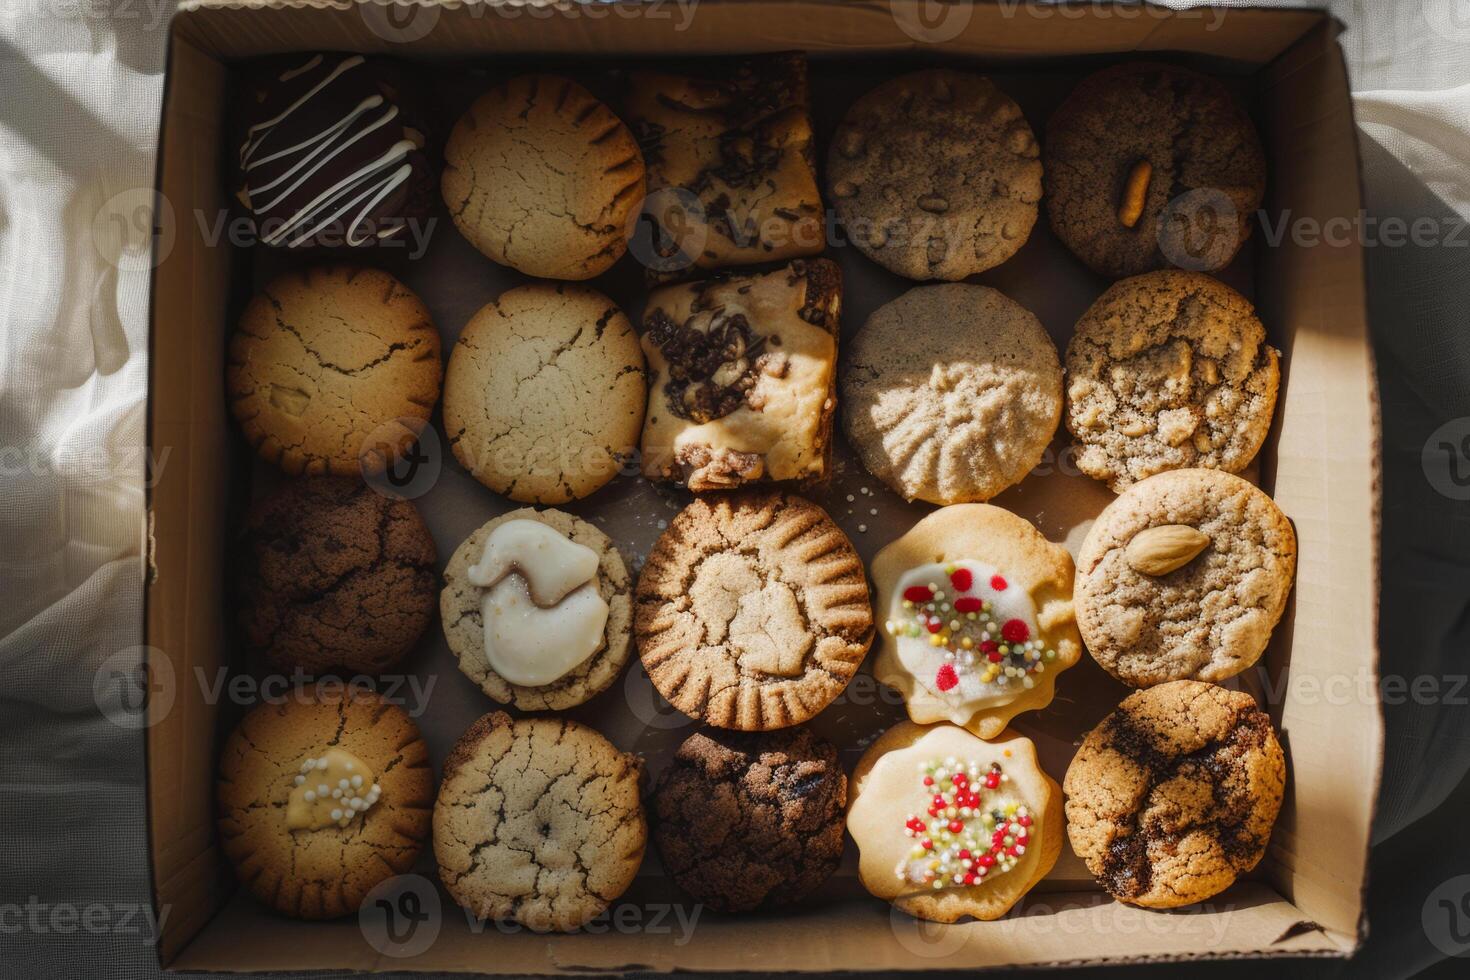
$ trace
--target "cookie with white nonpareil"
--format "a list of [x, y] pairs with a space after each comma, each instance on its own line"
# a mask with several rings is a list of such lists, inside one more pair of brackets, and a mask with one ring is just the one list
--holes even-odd
[[1101, 512], [1089, 531], [1077, 559], [1076, 599], [1078, 622], [1089, 652], [1102, 667], [1126, 684], [1142, 687], [1185, 678], [1219, 682], [1249, 668], [1261, 657], [1286, 605], [1295, 574], [1297, 547], [1293, 525], [1267, 494], [1239, 477], [1212, 470], [1190, 469], [1159, 474], [1133, 485]]
[[1061, 789], [1040, 767], [1032, 741], [1007, 730], [986, 741], [954, 725], [923, 726], [905, 721], [888, 730], [867, 750], [853, 775], [847, 826], [860, 851], [859, 876], [867, 891], [918, 918], [949, 924], [968, 917], [986, 921], [1000, 918], [1053, 868], [1061, 852], [1063, 828]]
[[493, 700], [525, 710], [563, 710], [582, 703], [611, 686], [626, 663], [630, 654], [631, 580], [622, 558], [609, 537], [588, 522], [559, 511], [524, 508], [499, 516], [475, 531], [454, 551], [445, 570], [440, 606], [446, 640], [462, 671]]
[[911, 720], [923, 724], [947, 720], [987, 739], [999, 733], [1019, 712], [1043, 708], [1051, 702], [1058, 674], [1076, 663], [1082, 650], [1072, 603], [1073, 565], [1066, 548], [1048, 541], [1031, 523], [1001, 508], [983, 504], [948, 506], [929, 515], [877, 554], [870, 566], [877, 593], [877, 614], [884, 619], [881, 645], [873, 667], [874, 677], [902, 693]]

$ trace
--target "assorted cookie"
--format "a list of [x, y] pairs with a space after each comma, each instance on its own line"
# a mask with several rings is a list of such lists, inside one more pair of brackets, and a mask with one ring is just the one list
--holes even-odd
[[727, 489], [758, 482], [816, 483], [828, 475], [831, 456], [841, 289], [841, 272], [830, 259], [798, 260], [774, 271], [748, 275], [722, 275], [704, 281], [659, 289], [648, 298], [641, 343], [649, 368], [649, 403], [642, 436], [643, 472], [648, 478], [679, 483], [694, 491]]
[[999, 919], [1053, 868], [1062, 850], [1062, 790], [1040, 767], [1032, 741], [1007, 730], [986, 741], [954, 725], [922, 726], [906, 721], [888, 730], [865, 752], [853, 775], [847, 826], [860, 852], [859, 875], [866, 890], [914, 917], [948, 924], [967, 917], [982, 920]]
[[911, 720], [923, 724], [946, 720], [985, 738], [995, 737], [1020, 712], [1045, 708], [1053, 698], [1057, 676], [1078, 661], [1082, 649], [1072, 602], [1073, 563], [1065, 547], [1049, 542], [1030, 522], [991, 504], [952, 505], [930, 514], [878, 553], [871, 565], [883, 635], [873, 669], [874, 677], [902, 693]]
[[1266, 342], [1265, 329], [1247, 298], [1217, 280], [1199, 273], [1167, 270], [1137, 276], [1114, 284], [1083, 314], [1067, 347], [1067, 427], [1082, 447], [1076, 461], [1080, 470], [1120, 492], [1136, 481], [1165, 470], [1199, 466], [1239, 473], [1253, 460], [1265, 440], [1272, 421], [1280, 383], [1280, 353]]
[[853, 245], [884, 268], [911, 279], [959, 280], [1001, 264], [1025, 244], [1036, 221], [1042, 192], [1041, 150], [1019, 106], [982, 75], [945, 69], [929, 69], [891, 79], [860, 98], [849, 109], [835, 135], [827, 159], [827, 193]]
[[801, 497], [773, 491], [746, 491], [697, 498], [674, 518], [649, 553], [635, 590], [634, 639], [652, 685], [679, 711], [714, 726], [763, 732], [802, 723], [824, 708], [849, 684], [873, 639], [873, 618], [862, 563], [845, 535], [819, 506]]
[[984, 502], [1022, 479], [1040, 462], [1057, 428], [1062, 409], [1062, 371], [1055, 346], [1035, 315], [992, 288], [969, 284], [947, 284], [914, 288], [875, 311], [847, 348], [842, 379], [843, 420], [848, 436], [867, 469], [907, 500], [919, 499], [938, 504]]
[[721, 912], [744, 912], [798, 903], [817, 892], [837, 868], [843, 851], [847, 779], [833, 744], [801, 727], [766, 733], [708, 732], [694, 734], [679, 747], [670, 766], [661, 774], [653, 799], [654, 835], [666, 873], [699, 904]]
[[1142, 62], [1109, 67], [1083, 79], [1047, 122], [1044, 152], [1046, 203], [1051, 226], [1058, 238], [1087, 266], [1104, 277], [1119, 278], [1171, 266], [1198, 271], [1215, 271], [1227, 266], [1246, 239], [1264, 195], [1266, 171], [1265, 157], [1254, 124], [1224, 86], [1214, 78], [1170, 65]]
[[622, 557], [607, 535], [587, 522], [559, 511], [525, 508], [496, 517], [471, 534], [453, 553], [445, 570], [440, 610], [446, 640], [462, 671], [493, 700], [525, 710], [563, 710], [582, 703], [611, 686], [629, 659], [632, 615], [631, 579]]
[[1183, 678], [1218, 682], [1248, 669], [1258, 661], [1284, 611], [1294, 578], [1297, 548], [1294, 527], [1268, 495], [1239, 477], [1211, 470], [1193, 469], [1163, 473], [1133, 485], [1104, 510], [1091, 527], [1078, 556], [1075, 600], [1080, 631], [1091, 655], [1108, 672], [1129, 686], [1144, 687]]
[[221, 847], [243, 885], [265, 904], [286, 915], [306, 919], [328, 919], [354, 914], [373, 887], [412, 868], [429, 834], [434, 788], [428, 750], [411, 716], [375, 693], [342, 684], [294, 689], [277, 702], [264, 704], [249, 712], [227, 738], [219, 761], [216, 796]]
[[462, 331], [451, 354], [445, 382], [444, 425], [453, 454], [470, 473], [493, 491], [523, 503], [560, 504], [587, 496], [609, 482], [632, 455], [644, 414], [646, 391], [643, 356], [628, 317], [605, 295], [584, 286], [537, 283], [513, 288], [477, 312]]
[[420, 299], [390, 274], [374, 269], [333, 264], [282, 274], [254, 295], [242, 313], [228, 347], [226, 386], [230, 409], [250, 446], [288, 474], [370, 475], [396, 463], [415, 443], [439, 398], [442, 372], [439, 335]]
[[641, 69], [630, 72], [624, 106], [648, 164], [648, 198], [643, 211], [653, 228], [651, 247], [638, 256], [654, 280], [726, 267], [785, 260], [822, 253], [825, 246], [825, 216], [817, 186], [805, 56], [790, 53], [737, 59], [706, 60], [687, 70]]
[[566, 719], [512, 719], [502, 711], [483, 716], [463, 735], [448, 756], [433, 813], [434, 848], [441, 880], [452, 899], [481, 921], [515, 922], [537, 931], [571, 932], [598, 916], [630, 886], [642, 860], [648, 831], [640, 796], [641, 758], [621, 752], [591, 727]]
[[1263, 856], [1285, 792], [1285, 756], [1268, 717], [1248, 694], [1197, 681], [1176, 681], [1131, 694], [1084, 739], [1065, 776], [1067, 832], [1073, 848], [1103, 888], [1120, 901], [1148, 908], [1173, 908], [1207, 900], [1230, 886], [1237, 876], [1253, 869]]
[[642, 203], [645, 190], [645, 161], [631, 132], [614, 113], [578, 83], [556, 75], [532, 74], [513, 78], [480, 97], [454, 126], [446, 145], [442, 190], [444, 201], [457, 228], [473, 245], [494, 261], [533, 277], [585, 281], [606, 271], [626, 252], [629, 225]]

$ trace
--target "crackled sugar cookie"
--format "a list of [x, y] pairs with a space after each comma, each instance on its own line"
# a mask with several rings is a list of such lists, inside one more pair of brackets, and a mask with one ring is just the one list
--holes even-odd
[[698, 498], [675, 517], [649, 554], [635, 592], [634, 634], [644, 667], [657, 690], [679, 711], [719, 727], [761, 732], [801, 723], [823, 709], [851, 681], [873, 638], [873, 619], [862, 564], [848, 539], [819, 506], [799, 496], [749, 490]]
[[944, 284], [913, 289], [875, 311], [849, 345], [842, 376], [843, 418], [847, 433], [867, 469], [905, 498], [944, 504], [985, 501], [1021, 480], [1039, 463], [1057, 428], [1062, 406], [1062, 372], [1055, 346], [1035, 315], [992, 288], [968, 284]]
[[411, 447], [425, 426], [439, 397], [442, 371], [439, 336], [421, 300], [391, 275], [381, 270], [335, 265], [287, 273], [270, 282], [248, 302], [230, 341], [225, 378], [230, 408], [247, 441], [267, 460], [291, 475], [380, 473]]
[[1041, 149], [1019, 107], [986, 77], [966, 72], [935, 68], [897, 77], [875, 88], [852, 105], [835, 134], [828, 159], [828, 190], [837, 213], [858, 249], [889, 270], [912, 279], [958, 280], [998, 265], [1017, 251], [1027, 240], [1037, 218], [1042, 189]]
[[217, 779], [218, 827], [222, 848], [243, 884], [262, 902], [287, 915], [311, 920], [351, 915], [376, 884], [411, 869], [429, 833], [434, 789], [428, 751], [411, 716], [375, 693], [358, 688], [336, 685], [295, 689], [278, 703], [261, 705], [248, 713], [224, 743]]
[[643, 763], [638, 756], [622, 753], [595, 730], [573, 721], [544, 718], [513, 720], [502, 711], [484, 715], [465, 732], [447, 758], [433, 815], [434, 849], [442, 881], [453, 899], [480, 920], [513, 921], [538, 931], [572, 932], [606, 910], [633, 882], [646, 847], [647, 829], [639, 791]]
[[1045, 707], [1052, 699], [1057, 675], [1077, 662], [1081, 649], [1072, 604], [1073, 562], [1064, 548], [1048, 541], [1027, 521], [991, 504], [953, 505], [932, 513], [876, 555], [871, 567], [877, 591], [877, 613], [884, 617], [883, 636], [873, 676], [903, 693], [910, 719], [922, 724], [946, 720], [988, 739], [1002, 730], [1017, 713]]
[[609, 269], [626, 250], [628, 222], [643, 202], [645, 183], [644, 160], [633, 135], [616, 115], [579, 84], [555, 75], [533, 74], [510, 79], [478, 99], [455, 125], [446, 145], [442, 192], [452, 218], [465, 237], [492, 260], [534, 277], [570, 280], [587, 280]]
[[1218, 682], [1251, 667], [1261, 656], [1283, 612], [1294, 578], [1297, 546], [1293, 526], [1268, 495], [1239, 477], [1211, 470], [1190, 469], [1159, 474], [1132, 486], [1101, 512], [1082, 545], [1077, 562], [1076, 597], [1078, 623], [1089, 652], [1102, 667], [1126, 684], [1143, 687], [1185, 677]]
[[915, 917], [948, 924], [967, 917], [983, 920], [999, 919], [1053, 868], [1061, 852], [1063, 827], [1061, 789], [1040, 767], [1032, 741], [1006, 730], [989, 742], [950, 724], [925, 727], [907, 721], [893, 727], [868, 749], [854, 771], [847, 826], [860, 851], [859, 875], [867, 891]]
[[611, 540], [593, 525], [560, 511], [525, 508], [494, 518], [469, 536], [453, 553], [445, 570], [440, 606], [446, 639], [463, 672], [492, 699], [525, 710], [561, 710], [580, 704], [609, 687], [627, 662], [630, 653], [631, 581], [626, 566]]
[[609, 298], [590, 288], [572, 285], [531, 284], [509, 290], [477, 312], [463, 330], [451, 354], [445, 384], [444, 423], [453, 454], [482, 484], [514, 501], [555, 505], [587, 496], [610, 481], [636, 445], [645, 405], [644, 363], [637, 338], [626, 316]]
[[1261, 860], [1283, 799], [1286, 759], [1269, 719], [1249, 695], [1197, 681], [1176, 681], [1132, 694], [1085, 737], [1064, 778], [1068, 835], [1074, 850], [1107, 891], [1122, 902], [1150, 908], [1172, 908], [1203, 901], [1221, 892]]
[[1265, 330], [1246, 297], [1207, 275], [1192, 272], [1160, 271], [1124, 280], [1111, 286], [1080, 319], [1067, 350], [1067, 427], [1082, 445], [1077, 467], [1119, 492], [1135, 481], [1166, 470], [1201, 466], [1237, 473], [1252, 461], [1266, 438], [1274, 412], [1280, 380], [1279, 352], [1266, 343]]

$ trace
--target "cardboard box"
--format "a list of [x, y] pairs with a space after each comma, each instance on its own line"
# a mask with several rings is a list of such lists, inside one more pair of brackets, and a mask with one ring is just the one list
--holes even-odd
[[[397, 15], [333, 2], [185, 3], [172, 28], [158, 176], [172, 246], [159, 249], [153, 292], [149, 440], [156, 458], [166, 447], [169, 463], [151, 492], [146, 641], [156, 652], [147, 751], [153, 895], [166, 916], [158, 953], [167, 969], [230, 971], [333, 969], [542, 973], [639, 970], [877, 971], [1120, 962], [1239, 956], [1349, 956], [1362, 940], [1366, 858], [1383, 748], [1377, 689], [1378, 416], [1366, 326], [1362, 247], [1310, 235], [1331, 219], [1354, 220], [1361, 207], [1354, 121], [1335, 22], [1320, 12], [1241, 9], [1184, 11], [1088, 4], [1056, 8], [1015, 1], [945, 7], [916, 0], [703, 0], [689, 4], [431, 4]], [[469, 923], [445, 896], [437, 940], [415, 957], [398, 959], [375, 950], [355, 921], [309, 924], [270, 915], [236, 889], [214, 840], [213, 773], [220, 736], [241, 710], [207, 691], [220, 670], [238, 670], [228, 609], [226, 546], [252, 482], [271, 478], [250, 460], [227, 417], [223, 392], [224, 343], [252, 279], [296, 258], [212, 244], [206, 224], [228, 210], [224, 122], [231, 65], [256, 55], [318, 49], [357, 50], [507, 73], [526, 63], [586, 73], [655, 56], [806, 49], [812, 56], [818, 132], [823, 148], [843, 105], [881, 77], [932, 61], [976, 67], [1020, 100], [1035, 130], [1080, 74], [1104, 62], [1159, 55], [1229, 76], [1260, 124], [1271, 168], [1266, 215], [1292, 222], [1278, 245], [1255, 239], [1224, 277], [1250, 294], [1285, 360], [1277, 423], [1255, 476], [1295, 522], [1301, 551], [1294, 599], [1250, 685], [1267, 703], [1289, 757], [1288, 796], [1261, 868], [1211, 903], [1171, 914], [1135, 909], [1109, 900], [1068, 851], [1054, 873], [1003, 921], [942, 926], [916, 922], [864, 894], [848, 859], [821, 898], [785, 916], [705, 917], [683, 932], [669, 909], [694, 914], [649, 857], [629, 897], [639, 915], [583, 935], [543, 936]], [[983, 278], [1033, 309], [1059, 340], [1101, 288], [1052, 238], [1042, 222], [1022, 253]], [[471, 312], [513, 280], [462, 241], [446, 220], [424, 261], [391, 269], [424, 295], [448, 343]], [[1086, 659], [1060, 682], [1057, 703], [1016, 725], [1039, 742], [1048, 769], [1059, 779], [1077, 739], [1126, 693]], [[653, 769], [690, 730], [660, 713], [636, 663], [624, 681], [577, 713], [623, 747], [646, 752]], [[1074, 549], [1108, 494], [1091, 481], [1056, 467], [998, 499]], [[887, 494], [850, 459], [824, 500], [867, 559], [923, 511]], [[436, 631], [408, 669], [438, 676], [432, 706], [420, 720], [437, 763], [468, 721], [494, 706], [458, 675]], [[419, 501], [444, 559], [466, 533], [506, 506], [449, 462], [434, 492]], [[574, 511], [596, 515], [621, 546], [646, 550], [673, 504], [633, 477]], [[814, 724], [841, 746], [849, 769], [864, 745], [903, 712], [865, 676]], [[907, 286], [841, 248], [847, 281], [844, 333]], [[607, 287], [637, 317], [637, 287]]]

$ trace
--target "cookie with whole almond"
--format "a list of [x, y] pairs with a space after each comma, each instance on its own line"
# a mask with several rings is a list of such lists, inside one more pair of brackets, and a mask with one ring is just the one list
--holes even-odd
[[587, 280], [609, 269], [626, 251], [629, 220], [642, 204], [645, 185], [644, 159], [631, 132], [612, 111], [578, 83], [556, 75], [531, 74], [511, 78], [479, 98], [455, 124], [445, 148], [445, 166], [441, 183], [444, 200], [457, 227], [466, 238], [493, 261], [534, 277], [568, 280]]
[[1248, 115], [1219, 81], [1196, 72], [1164, 64], [1141, 62], [1113, 66], [1084, 78], [1047, 122], [1044, 155], [1047, 210], [1053, 232], [1083, 263], [1100, 274], [1114, 279], [1172, 266], [1199, 271], [1215, 271], [1227, 265], [1245, 241], [1265, 190], [1266, 164], [1258, 134]]
[[1067, 832], [1073, 849], [1104, 888], [1119, 901], [1148, 908], [1167, 909], [1204, 901], [1221, 892], [1261, 861], [1282, 802], [1286, 777], [1284, 754], [1270, 721], [1248, 694], [1197, 681], [1176, 681], [1131, 694], [1084, 739], [1065, 775]]
[[1165, 270], [1115, 282], [1080, 318], [1066, 352], [1067, 387], [1066, 426], [1082, 447], [1076, 462], [1081, 471], [1120, 492], [1136, 481], [1166, 470], [1199, 467], [1239, 473], [1251, 462], [1266, 439], [1272, 421], [1280, 382], [1280, 353], [1266, 342], [1265, 329], [1247, 298], [1217, 280], [1199, 273]]
[[654, 686], [677, 710], [713, 725], [747, 731], [765, 731], [800, 724], [826, 707], [850, 682], [873, 640], [873, 618], [862, 563], [846, 536], [819, 506], [801, 497], [771, 491], [745, 491], [697, 498], [674, 518], [649, 553], [635, 591], [634, 633], [641, 660]]
[[1061, 788], [1041, 769], [1031, 740], [1006, 730], [985, 741], [965, 729], [947, 724], [924, 726], [904, 721], [885, 732], [864, 754], [853, 775], [847, 826], [860, 851], [859, 876], [868, 891], [914, 917], [948, 924], [967, 917], [983, 920], [999, 919], [1052, 869], [1061, 853], [1063, 830]]
[[430, 832], [434, 779], [427, 747], [409, 713], [372, 692], [346, 684], [296, 688], [278, 701], [260, 706], [249, 712], [225, 741], [216, 778], [217, 823], [222, 850], [242, 883], [263, 903], [286, 915], [310, 920], [352, 915], [375, 885], [412, 868]]
[[1042, 190], [1040, 148], [1020, 108], [983, 75], [945, 69], [929, 69], [895, 78], [870, 91], [851, 106], [835, 134], [828, 157], [828, 194], [852, 242], [872, 260], [900, 275], [919, 280], [958, 280], [1001, 264], [1025, 244], [1036, 221]]
[[1125, 684], [1142, 687], [1185, 678], [1219, 682], [1251, 667], [1261, 656], [1283, 612], [1294, 580], [1297, 548], [1293, 526], [1269, 496], [1242, 478], [1212, 470], [1190, 469], [1159, 474], [1132, 486], [1103, 510], [1089, 531], [1077, 559], [1076, 597], [1078, 624], [1089, 652], [1102, 667]]

